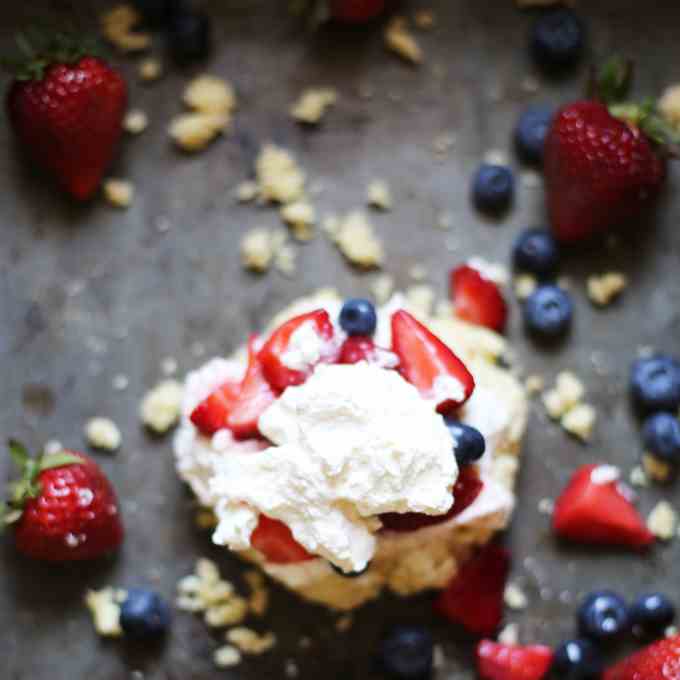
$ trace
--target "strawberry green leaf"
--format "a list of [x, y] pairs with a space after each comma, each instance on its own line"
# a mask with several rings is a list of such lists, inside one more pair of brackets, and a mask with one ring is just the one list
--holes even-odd
[[25, 446], [16, 440], [10, 439], [8, 442], [9, 453], [16, 466], [23, 470], [30, 459], [30, 456]]
[[41, 458], [38, 464], [39, 472], [47, 470], [74, 464], [80, 464], [84, 461], [79, 457], [73, 454], [63, 451], [52, 454], [41, 457]]
[[599, 72], [595, 70], [591, 71], [588, 86], [588, 93], [591, 98], [600, 100], [608, 104], [619, 101], [626, 97], [632, 83], [633, 75], [633, 61], [615, 55], [607, 61]]

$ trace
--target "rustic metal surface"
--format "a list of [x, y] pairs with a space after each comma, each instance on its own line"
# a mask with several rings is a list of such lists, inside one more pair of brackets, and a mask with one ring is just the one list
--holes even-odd
[[[395, 195], [394, 210], [372, 217], [387, 248], [387, 269], [406, 287], [410, 265], [424, 263], [434, 286], [444, 294], [447, 268], [474, 253], [505, 262], [512, 239], [521, 227], [543, 221], [542, 190], [520, 184], [514, 210], [500, 223], [482, 221], [468, 203], [469, 175], [487, 149], [510, 150], [509, 135], [518, 112], [530, 101], [563, 101], [579, 90], [583, 71], [560, 83], [541, 82], [539, 93], [529, 94], [521, 83], [532, 71], [525, 47], [529, 15], [518, 12], [510, 0], [434, 2], [438, 27], [420, 35], [427, 61], [419, 70], [384, 52], [378, 31], [323, 31], [313, 38], [296, 29], [286, 16], [283, 2], [235, 3], [216, 0], [206, 4], [216, 23], [217, 50], [205, 69], [232, 80], [240, 96], [234, 134], [193, 158], [175, 152], [164, 132], [170, 116], [181, 110], [180, 91], [192, 72], [172, 69], [162, 81], [147, 87], [136, 81], [133, 59], [119, 60], [131, 83], [131, 103], [147, 111], [152, 125], [142, 136], [127, 140], [112, 174], [131, 178], [138, 190], [133, 207], [120, 212], [99, 201], [76, 207], [29, 170], [14, 147], [5, 119], [0, 127], [2, 154], [0, 355], [3, 393], [0, 409], [0, 431], [37, 447], [50, 437], [81, 449], [83, 422], [92, 415], [108, 415], [121, 426], [125, 442], [117, 455], [93, 454], [118, 487], [128, 531], [124, 549], [116, 560], [91, 565], [43, 566], [17, 557], [10, 538], [2, 539], [0, 578], [0, 675], [8, 680], [143, 677], [150, 679], [282, 678], [285, 660], [294, 659], [301, 678], [370, 678], [370, 655], [381, 632], [392, 621], [427, 622], [444, 645], [448, 663], [437, 677], [471, 678], [471, 644], [454, 628], [432, 617], [428, 595], [405, 602], [388, 596], [359, 610], [348, 633], [336, 633], [333, 616], [275, 588], [271, 611], [257, 626], [277, 633], [277, 650], [228, 671], [215, 671], [210, 656], [218, 641], [199, 620], [178, 611], [167, 644], [151, 650], [97, 639], [82, 601], [86, 587], [151, 584], [172, 599], [177, 578], [190, 572], [197, 555], [217, 557], [225, 573], [238, 580], [241, 567], [193, 526], [191, 500], [174, 475], [170, 437], [154, 440], [142, 431], [136, 411], [142, 394], [160, 378], [163, 357], [176, 357], [180, 374], [200, 363], [193, 343], [204, 343], [206, 356], [231, 350], [283, 304], [321, 285], [334, 284], [347, 294], [366, 291], [371, 277], [351, 271], [324, 237], [300, 249], [298, 276], [288, 280], [274, 273], [258, 278], [243, 272], [238, 261], [238, 239], [249, 226], [278, 223], [274, 210], [236, 205], [230, 190], [249, 173], [258, 144], [274, 139], [294, 151], [311, 178], [326, 188], [315, 201], [321, 212], [360, 207], [370, 178], [387, 178]], [[625, 397], [626, 369], [640, 344], [677, 351], [679, 327], [680, 204], [668, 190], [654, 223], [642, 224], [615, 248], [571, 256], [563, 269], [572, 279], [577, 311], [573, 338], [561, 349], [546, 354], [524, 340], [515, 306], [510, 330], [520, 365], [550, 377], [566, 366], [584, 378], [600, 417], [593, 443], [585, 448], [546, 422], [539, 406], [532, 414], [519, 490], [519, 507], [508, 540], [515, 557], [513, 577], [530, 595], [530, 609], [507, 615], [519, 624], [522, 640], [555, 643], [571, 632], [575, 598], [590, 587], [608, 585], [628, 593], [657, 587], [677, 596], [678, 545], [658, 546], [648, 557], [557, 547], [537, 506], [539, 499], [554, 497], [576, 465], [599, 459], [618, 463], [628, 472], [639, 454], [638, 429]], [[677, 77], [679, 3], [593, 0], [583, 4], [595, 57], [620, 49], [639, 58], [639, 91], [652, 94]], [[341, 99], [319, 130], [303, 130], [288, 119], [287, 108], [304, 86], [333, 85]], [[632, 283], [623, 300], [605, 311], [593, 311], [583, 293], [586, 272], [623, 268]], [[0, 14], [3, 40], [48, 3], [4, 3]], [[457, 142], [446, 158], [436, 160], [431, 146], [436, 135], [450, 130]], [[678, 498], [672, 488], [642, 490], [641, 508], [646, 513], [660, 497]], [[441, 210], [454, 214], [450, 233], [432, 226]], [[78, 2], [81, 21], [94, 23], [95, 6]], [[118, 374], [130, 379], [124, 391], [111, 386]], [[299, 649], [300, 636], [312, 637], [311, 649]], [[368, 84], [375, 94], [364, 100], [357, 91]], [[0, 479], [10, 474], [3, 456]]]

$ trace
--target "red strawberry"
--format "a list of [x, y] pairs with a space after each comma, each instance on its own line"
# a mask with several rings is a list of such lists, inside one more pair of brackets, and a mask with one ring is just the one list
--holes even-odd
[[54, 175], [63, 188], [76, 198], [82, 200], [89, 198], [98, 188], [104, 173], [114, 157], [122, 131], [122, 122], [127, 104], [127, 92], [126, 85], [120, 74], [103, 60], [86, 54], [68, 37], [59, 34], [52, 42], [30, 56], [29, 61], [18, 74], [8, 93], [7, 106], [10, 120], [16, 134], [37, 165]]
[[236, 438], [244, 438], [259, 436], [258, 421], [260, 416], [275, 400], [276, 396], [270, 385], [264, 377], [263, 366], [259, 358], [258, 352], [259, 342], [257, 336], [252, 336], [249, 342], [249, 364], [238, 394], [232, 405], [228, 420], [228, 425]]
[[502, 622], [504, 590], [510, 567], [510, 553], [499, 545], [491, 544], [484, 547], [471, 559], [463, 564], [451, 583], [441, 593], [435, 603], [436, 610], [452, 622], [463, 625], [469, 632], [479, 635], [492, 635]]
[[370, 337], [360, 336], [349, 336], [344, 342], [341, 347], [339, 356], [338, 363], [343, 364], [354, 364], [363, 361], [369, 362], [374, 358], [376, 349], [374, 342]]
[[281, 521], [260, 514], [257, 526], [251, 535], [251, 545], [265, 556], [268, 562], [275, 564], [290, 564], [315, 559], [307, 550], [294, 539], [291, 530]]
[[448, 512], [442, 515], [429, 515], [411, 512], [403, 513], [386, 513], [379, 515], [384, 529], [400, 532], [407, 532], [442, 523], [457, 516], [473, 503], [483, 489], [483, 484], [474, 466], [470, 465], [462, 468], [453, 489], [454, 503]]
[[443, 413], [463, 404], [474, 391], [474, 379], [465, 366], [447, 346], [405, 310], [399, 310], [393, 314], [391, 321], [392, 331], [392, 349], [400, 361], [399, 371], [404, 378], [418, 389], [424, 398], [437, 400], [437, 410]]
[[326, 342], [327, 347], [320, 361], [333, 361], [336, 357], [332, 342], [334, 331], [333, 325], [328, 314], [325, 310], [321, 309], [294, 318], [286, 322], [273, 332], [259, 353], [259, 357], [264, 369], [264, 375], [274, 389], [280, 392], [291, 386], [302, 384], [314, 368], [312, 364], [302, 369], [293, 369], [284, 364], [284, 355], [288, 349], [292, 334], [306, 324], [311, 324], [316, 335]]
[[657, 155], [650, 141], [638, 126], [614, 117], [605, 104], [595, 101], [578, 101], [565, 107], [556, 115], [547, 136], [544, 154], [544, 167], [549, 215], [551, 224], [557, 238], [563, 241], [577, 241], [635, 218], [655, 199], [663, 183], [666, 173], [666, 162]]
[[333, 19], [347, 23], [362, 23], [367, 22], [375, 18], [384, 11], [386, 4], [386, 0], [329, 0], [330, 12]]
[[476, 649], [478, 675], [483, 680], [541, 680], [547, 673], [552, 662], [553, 654], [551, 648], [543, 645], [520, 646], [516, 645], [505, 645], [489, 640], [481, 640]]
[[675, 635], [658, 641], [629, 656], [604, 673], [603, 680], [680, 680], [680, 635]]
[[95, 559], [116, 549], [123, 540], [123, 531], [114, 489], [94, 461], [82, 454], [68, 451], [43, 456], [37, 459], [30, 458], [24, 446], [12, 441], [9, 446], [13, 458], [22, 470], [22, 478], [10, 485], [11, 497], [6, 521], [14, 521], [16, 546], [20, 552], [32, 558], [54, 562]]
[[624, 546], [640, 549], [649, 546], [655, 539], [616, 479], [602, 480], [597, 478], [605, 468], [599, 465], [587, 465], [578, 469], [556, 502], [553, 517], [553, 530], [560, 536], [576, 542]]
[[191, 421], [204, 436], [211, 436], [219, 430], [228, 427], [228, 417], [238, 396], [240, 389], [240, 383], [227, 382], [201, 402], [192, 412], [190, 416]]
[[450, 293], [454, 306], [454, 312], [459, 318], [474, 324], [484, 326], [501, 333], [505, 326], [508, 312], [506, 303], [500, 290], [496, 283], [486, 278], [476, 269], [468, 265], [462, 265], [452, 270], [450, 276]]

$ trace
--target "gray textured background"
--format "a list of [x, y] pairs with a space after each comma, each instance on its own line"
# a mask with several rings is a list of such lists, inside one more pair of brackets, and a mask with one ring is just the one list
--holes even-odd
[[[288, 20], [283, 1], [238, 3], [217, 0], [205, 4], [215, 19], [217, 50], [205, 69], [232, 80], [240, 96], [234, 134], [196, 157], [181, 156], [168, 143], [164, 126], [180, 108], [180, 91], [193, 72], [174, 70], [152, 87], [137, 83], [133, 60], [119, 61], [131, 84], [131, 103], [148, 111], [152, 125], [142, 136], [126, 140], [113, 174], [133, 179], [138, 193], [131, 209], [117, 212], [100, 200], [76, 207], [28, 169], [15, 148], [5, 121], [0, 127], [2, 154], [0, 354], [3, 396], [0, 406], [0, 433], [21, 438], [34, 448], [53, 437], [74, 448], [85, 447], [81, 427], [90, 415], [108, 415], [120, 425], [125, 439], [118, 455], [93, 454], [118, 487], [128, 531], [124, 548], [115, 562], [57, 567], [32, 564], [14, 554], [11, 538], [2, 539], [0, 577], [0, 676], [10, 679], [128, 678], [135, 669], [154, 679], [281, 678], [285, 659], [296, 659], [302, 678], [364, 679], [370, 675], [370, 654], [381, 631], [390, 621], [430, 622], [450, 661], [443, 677], [470, 678], [471, 646], [457, 630], [431, 616], [429, 596], [404, 602], [387, 597], [358, 611], [353, 629], [341, 636], [335, 632], [331, 615], [276, 589], [270, 613], [262, 625], [279, 635], [277, 650], [230, 671], [215, 671], [209, 656], [217, 643], [199, 620], [180, 612], [164, 648], [143, 650], [97, 639], [81, 599], [87, 586], [154, 584], [171, 599], [177, 579], [190, 571], [197, 555], [217, 556], [225, 573], [238, 580], [240, 567], [193, 527], [190, 497], [175, 478], [169, 438], [152, 440], [141, 429], [136, 412], [141, 395], [161, 377], [161, 359], [175, 356], [182, 372], [200, 363], [189, 348], [199, 340], [210, 355], [231, 350], [282, 305], [317, 286], [333, 283], [347, 294], [368, 291], [369, 277], [351, 271], [324, 237], [301, 249], [298, 275], [289, 281], [274, 273], [258, 278], [243, 272], [238, 261], [238, 239], [250, 226], [279, 223], [274, 210], [235, 205], [230, 190], [249, 174], [258, 144], [273, 139], [292, 149], [311, 177], [327, 187], [316, 203], [321, 212], [360, 207], [370, 178], [387, 178], [396, 197], [393, 211], [373, 218], [387, 249], [387, 269], [405, 287], [411, 264], [425, 263], [432, 283], [443, 295], [448, 268], [472, 254], [506, 262], [511, 241], [521, 227], [543, 221], [542, 189], [519, 188], [515, 208], [502, 223], [483, 222], [468, 206], [468, 177], [487, 149], [509, 149], [509, 134], [519, 111], [530, 101], [562, 102], [580, 90], [583, 71], [560, 83], [543, 83], [537, 95], [524, 92], [520, 83], [532, 70], [525, 47], [529, 15], [516, 11], [510, 0], [429, 2], [437, 10], [438, 28], [421, 36], [426, 65], [416, 70], [385, 53], [377, 31], [324, 31], [310, 38]], [[584, 379], [600, 416], [593, 444], [584, 448], [547, 422], [538, 407], [532, 416], [520, 486], [520, 504], [509, 539], [515, 557], [514, 577], [530, 594], [531, 608], [507, 617], [519, 623], [522, 640], [555, 643], [571, 631], [575, 597], [592, 586], [610, 585], [629, 593], [657, 586], [677, 596], [677, 544], [657, 547], [647, 558], [556, 546], [536, 505], [541, 497], [555, 497], [576, 465], [595, 460], [617, 462], [628, 472], [639, 454], [639, 437], [625, 397], [626, 370], [639, 345], [678, 349], [680, 288], [678, 283], [680, 203], [667, 190], [654, 224], [639, 224], [617, 248], [570, 255], [564, 269], [573, 279], [577, 311], [572, 339], [558, 352], [539, 352], [522, 338], [515, 304], [510, 331], [521, 365], [552, 378], [560, 368], [571, 368]], [[680, 6], [675, 0], [642, 4], [628, 0], [592, 0], [584, 4], [595, 58], [620, 50], [639, 58], [639, 92], [658, 93], [665, 82], [680, 80], [677, 42]], [[319, 131], [299, 129], [288, 117], [287, 107], [305, 85], [334, 85], [341, 99]], [[622, 301], [604, 312], [591, 309], [584, 296], [585, 273], [621, 267], [632, 282]], [[25, 10], [17, 3], [4, 3], [0, 14], [4, 45], [16, 28], [49, 8], [37, 1]], [[444, 161], [434, 160], [432, 139], [445, 130], [457, 135], [456, 147]], [[644, 513], [661, 497], [677, 498], [676, 490], [653, 488], [640, 494]], [[448, 234], [432, 227], [442, 209], [454, 213], [453, 228]], [[78, 14], [85, 23], [95, 20], [97, 3], [80, 2]], [[118, 373], [130, 378], [126, 391], [114, 391], [111, 382]], [[376, 90], [372, 100], [361, 100], [356, 91], [366, 82]], [[315, 639], [308, 652], [296, 646], [301, 634]], [[52, 3], [53, 15], [68, 13], [68, 3]], [[0, 479], [9, 475], [6, 457], [0, 459]], [[455, 253], [444, 247], [451, 236], [459, 244]], [[167, 233], [157, 230], [158, 220], [170, 222]]]

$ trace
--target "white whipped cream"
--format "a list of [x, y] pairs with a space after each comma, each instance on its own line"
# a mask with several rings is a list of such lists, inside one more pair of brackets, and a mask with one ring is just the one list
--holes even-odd
[[260, 513], [284, 521], [300, 544], [347, 570], [362, 570], [375, 552], [375, 523], [366, 520], [384, 512], [418, 512], [437, 515], [446, 512], [452, 505], [451, 490], [458, 473], [451, 438], [443, 420], [409, 383], [396, 373], [363, 363], [352, 365], [320, 365], [303, 386], [290, 388], [260, 417], [260, 431], [275, 445], [255, 455], [232, 452], [216, 461], [214, 478], [210, 481], [211, 495], [219, 499], [215, 510], [220, 521], [213, 540], [238, 550], [247, 548]]
[[458, 379], [451, 375], [438, 375], [435, 379], [432, 389], [432, 399], [435, 406], [443, 401], [452, 400], [460, 403], [465, 397], [465, 390], [463, 385]]

